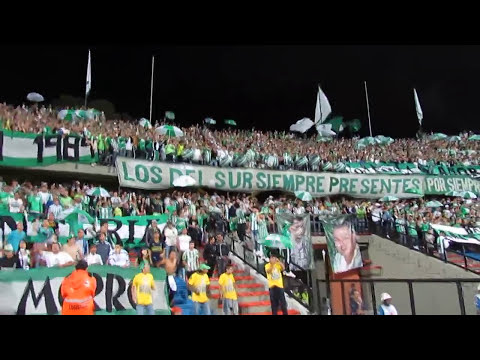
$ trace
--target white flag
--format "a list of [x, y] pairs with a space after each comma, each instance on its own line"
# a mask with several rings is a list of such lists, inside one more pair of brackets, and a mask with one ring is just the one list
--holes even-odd
[[326, 96], [323, 92], [319, 85], [319, 88], [317, 96], [317, 101], [316, 105], [314, 122], [316, 125], [321, 124], [325, 121], [325, 120], [330, 114], [332, 110], [329, 102]]
[[86, 96], [88, 96], [90, 92], [91, 86], [91, 60], [90, 51], [89, 49], [88, 60], [87, 74], [86, 83]]
[[415, 88], [414, 90], [414, 97], [416, 109], [417, 115], [419, 122], [420, 126], [422, 125], [423, 115], [423, 114], [419, 101]]

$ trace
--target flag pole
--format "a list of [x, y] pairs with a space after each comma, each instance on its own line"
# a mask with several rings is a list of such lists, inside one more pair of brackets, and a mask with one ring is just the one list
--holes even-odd
[[365, 80], [364, 83], [366, 99], [367, 108], [369, 124], [370, 137], [372, 137], [371, 119], [370, 114], [369, 100], [368, 93], [367, 84]]
[[154, 77], [154, 56], [152, 56], [152, 63], [151, 80], [151, 87], [150, 104], [150, 115], [149, 119], [151, 125], [152, 123], [152, 117], [153, 95]]
[[91, 55], [90, 50], [89, 48], [88, 56], [87, 75], [86, 83], [85, 102], [85, 108], [87, 108], [87, 100], [91, 87]]

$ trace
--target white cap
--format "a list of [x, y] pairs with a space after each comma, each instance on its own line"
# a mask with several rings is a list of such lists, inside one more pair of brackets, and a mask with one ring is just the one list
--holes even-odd
[[13, 246], [10, 244], [6, 244], [4, 247], [4, 251], [13, 251]]
[[392, 297], [387, 293], [382, 293], [381, 296], [381, 300], [382, 302], [388, 299], [392, 299]]

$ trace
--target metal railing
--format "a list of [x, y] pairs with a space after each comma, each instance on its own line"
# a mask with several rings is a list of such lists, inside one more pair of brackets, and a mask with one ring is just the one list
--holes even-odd
[[[286, 293], [300, 304], [313, 312], [313, 291], [312, 286], [313, 282], [312, 277], [312, 271], [304, 269], [298, 265], [290, 261], [288, 265], [295, 270], [291, 271], [297, 276], [294, 278], [284, 276], [284, 289]], [[245, 264], [249, 266], [266, 278], [265, 263], [260, 257], [256, 255], [255, 251], [259, 249], [259, 244], [248, 235], [245, 236], [245, 242], [238, 239], [230, 233], [230, 235], [226, 237], [227, 243], [230, 247], [233, 254], [239, 258]], [[298, 288], [303, 289], [302, 293], [298, 293], [294, 290]], [[301, 294], [307, 292], [307, 301]]]
[[[334, 279], [317, 280], [318, 290], [317, 294], [318, 298], [318, 303], [328, 303], [327, 299], [331, 299], [331, 284], [341, 284], [342, 302], [341, 311], [332, 311], [331, 315], [351, 315], [351, 310], [347, 308], [347, 302], [350, 303], [351, 299], [351, 294], [347, 294], [346, 284], [361, 284], [362, 288], [363, 300], [368, 313], [378, 315], [378, 309], [382, 302], [377, 298], [378, 290], [378, 284], [405, 284], [408, 288], [408, 295], [410, 311], [411, 315], [418, 315], [414, 289], [414, 285], [425, 284], [455, 284], [457, 295], [460, 315], [467, 315], [465, 303], [464, 284], [480, 283], [480, 279], [456, 279], [369, 279], [347, 280], [343, 279], [333, 280]], [[325, 315], [329, 312], [325, 305], [320, 315]], [[477, 289], [470, 286], [472, 291]], [[322, 288], [325, 288], [324, 292], [322, 294]], [[470, 310], [469, 314], [474, 314]]]
[[[421, 231], [418, 227], [405, 226], [405, 233], [398, 233], [396, 230], [394, 221], [389, 222], [381, 220], [375, 224], [370, 218], [369, 220], [371, 233], [375, 234], [381, 237], [392, 241], [399, 245], [409, 248], [410, 250], [420, 252], [427, 256], [432, 257], [449, 264], [465, 269], [465, 270], [480, 275], [480, 261], [466, 254], [465, 248], [465, 244], [453, 244], [453, 248], [458, 247], [458, 251], [447, 250], [444, 246], [439, 246], [436, 235], [433, 243], [426, 241], [425, 232]], [[461, 263], [453, 261], [454, 256], [460, 256], [463, 260]], [[416, 230], [418, 235], [414, 236], [410, 235], [410, 230]], [[477, 262], [476, 266], [474, 266], [474, 262]]]

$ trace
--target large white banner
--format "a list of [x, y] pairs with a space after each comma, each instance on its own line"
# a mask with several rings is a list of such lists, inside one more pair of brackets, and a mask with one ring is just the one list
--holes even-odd
[[412, 194], [404, 192], [410, 188], [418, 188], [426, 194], [443, 194], [449, 191], [471, 191], [476, 193], [480, 192], [480, 181], [466, 176], [393, 175], [371, 174], [350, 174], [268, 170], [237, 168], [223, 168], [195, 165], [145, 161], [119, 157], [116, 164], [120, 186], [124, 187], [155, 190], [174, 188], [173, 181], [181, 175], [188, 175], [196, 180], [197, 186], [226, 191], [246, 192], [259, 191], [282, 190], [291, 192], [298, 191], [307, 191], [316, 197], [342, 194], [362, 198], [378, 198], [388, 195], [393, 195], [399, 198], [411, 198]]

